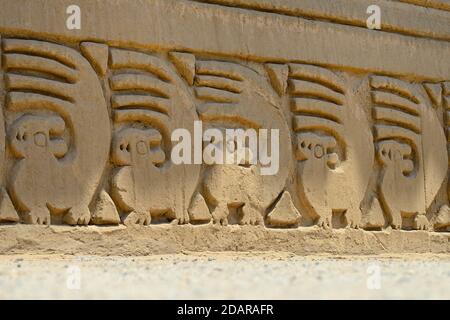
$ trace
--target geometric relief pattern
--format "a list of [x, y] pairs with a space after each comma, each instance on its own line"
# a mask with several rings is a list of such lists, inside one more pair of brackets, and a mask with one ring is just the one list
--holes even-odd
[[398, 229], [402, 228], [402, 220], [409, 217], [413, 219], [412, 225], [413, 229], [428, 229], [429, 222], [425, 214], [427, 209], [432, 203], [446, 176], [448, 163], [446, 148], [446, 140], [439, 121], [430, 101], [420, 91], [418, 86], [394, 78], [375, 76], [370, 81], [373, 102], [377, 105], [373, 109], [377, 146], [377, 158], [382, 165], [381, 181], [379, 185], [379, 195], [393, 227]]
[[[203, 181], [204, 196], [212, 209], [213, 222], [227, 225], [230, 211], [236, 211], [237, 218], [240, 224], [262, 224], [267, 209], [283, 191], [291, 168], [291, 142], [289, 128], [286, 120], [281, 110], [281, 99], [270, 85], [269, 80], [248, 67], [234, 63], [218, 61], [205, 61], [197, 60], [196, 65], [195, 90], [198, 101], [198, 107], [200, 118], [212, 127], [222, 131], [224, 137], [226, 128], [249, 129], [255, 129], [259, 135], [259, 129], [277, 129], [280, 137], [283, 141], [283, 145], [280, 149], [279, 156], [280, 167], [277, 173], [273, 175], [261, 175], [261, 163], [253, 164], [246, 163], [240, 164], [219, 164], [206, 166]], [[270, 140], [267, 145], [272, 145]]]
[[139, 52], [113, 48], [110, 52], [110, 67], [112, 71], [109, 81], [112, 92], [111, 102], [115, 129], [112, 150], [112, 160], [116, 168], [111, 181], [113, 198], [125, 215], [124, 224], [150, 224], [152, 217], [164, 216], [176, 223], [184, 224], [190, 221], [187, 211], [193, 193], [198, 182], [200, 171], [200, 165], [175, 165], [169, 160], [172, 148], [171, 133], [176, 129], [186, 129], [193, 135], [194, 121], [198, 120], [194, 102], [186, 85], [167, 62], [158, 57]]
[[91, 217], [89, 205], [100, 181], [105, 166], [108, 160], [111, 131], [107, 107], [98, 78], [88, 61], [78, 52], [73, 49], [47, 42], [17, 39], [4, 39], [3, 44], [3, 56], [7, 96], [5, 108], [9, 118], [8, 139], [10, 151], [15, 159], [14, 164], [8, 175], [8, 189], [15, 205], [22, 214], [23, 220], [28, 223], [50, 224], [51, 215], [63, 215], [63, 220], [69, 224], [88, 224]]
[[360, 205], [364, 197], [373, 165], [373, 155], [372, 134], [361, 105], [352, 102], [352, 98], [344, 80], [337, 74], [327, 69], [315, 66], [299, 64], [291, 64], [289, 75], [289, 91], [291, 99], [291, 109], [294, 114], [293, 123], [293, 129], [296, 134], [296, 157], [299, 162], [298, 167], [298, 179], [300, 196], [319, 226], [330, 227], [333, 213], [343, 214], [347, 227], [360, 228], [362, 216]]
[[[450, 116], [450, 83], [416, 83], [397, 77], [356, 73], [303, 63], [282, 63], [241, 61], [199, 53], [149, 51], [83, 42], [78, 47], [39, 40], [4, 38], [2, 42], [1, 87], [5, 93], [0, 115], [0, 182], [0, 222], [83, 225], [99, 223], [149, 224], [169, 222], [173, 224], [200, 223], [258, 225], [283, 228], [305, 226], [362, 228], [369, 201], [376, 204], [385, 225], [397, 229], [445, 229], [450, 223], [447, 180], [448, 163], [448, 127]], [[194, 137], [197, 122], [202, 121], [203, 130], [214, 129], [225, 137], [228, 129], [253, 129], [258, 136], [264, 130], [278, 129], [279, 145], [279, 167], [275, 174], [263, 175], [264, 164], [247, 161], [253, 151], [245, 142], [246, 157], [239, 164], [173, 163], [170, 156], [177, 143], [170, 136], [178, 128]], [[224, 141], [211, 139], [210, 143], [218, 144]], [[272, 145], [270, 132], [266, 147]], [[208, 146], [204, 143], [200, 147], [202, 152]], [[192, 143], [190, 153], [197, 149]]]

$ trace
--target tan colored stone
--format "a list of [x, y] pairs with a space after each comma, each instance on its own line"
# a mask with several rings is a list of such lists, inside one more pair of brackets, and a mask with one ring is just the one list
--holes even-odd
[[429, 223], [425, 214], [438, 192], [447, 174], [448, 159], [446, 148], [446, 140], [437, 116], [429, 101], [421, 94], [418, 86], [397, 79], [386, 77], [372, 77], [371, 81], [372, 93], [372, 98], [375, 104], [374, 111], [377, 146], [377, 157], [383, 166], [382, 179], [380, 186], [380, 196], [391, 219], [391, 223], [394, 228], [401, 228], [403, 218], [413, 217], [413, 229], [428, 229]]
[[188, 210], [190, 217], [190, 221], [201, 222], [207, 222], [211, 221], [212, 217], [208, 207], [205, 200], [202, 195], [200, 193], [196, 194], [191, 203], [191, 205]]
[[234, 225], [222, 228], [210, 224], [177, 226], [171, 225], [152, 225], [148, 227], [99, 226], [87, 226], [83, 228], [73, 228], [69, 226], [52, 226], [44, 228], [40, 226], [19, 224], [11, 226], [0, 226], [0, 255], [23, 254], [62, 254], [84, 256], [94, 255], [107, 256], [143, 256], [163, 254], [198, 252], [221, 252], [225, 254], [232, 252], [238, 252], [258, 254], [262, 252], [289, 253], [300, 255], [328, 254], [335, 255], [366, 255], [399, 254], [404, 258], [407, 253], [419, 253], [425, 257], [427, 253], [442, 253], [447, 259], [450, 252], [450, 233], [442, 232], [406, 231], [393, 230], [372, 232], [352, 229], [324, 230], [317, 228], [273, 229]]
[[109, 195], [106, 191], [102, 190], [99, 195], [97, 200], [95, 204], [95, 207], [93, 211], [91, 222], [98, 225], [113, 225], [121, 223], [120, 217], [113, 201]]
[[[48, 42], [18, 39], [8, 39], [3, 41], [3, 51], [4, 66], [8, 72], [6, 76], [7, 92], [7, 109], [15, 118], [9, 129], [9, 140], [11, 151], [17, 160], [10, 174], [9, 190], [15, 204], [23, 213], [24, 221], [28, 223], [50, 224], [50, 214], [64, 214], [64, 221], [69, 224], [88, 224], [91, 217], [88, 207], [99, 183], [108, 158], [110, 138], [111, 136], [108, 113], [102, 89], [96, 74], [86, 59], [73, 49]], [[36, 71], [56, 77], [51, 80], [41, 74], [30, 74], [30, 71]]]
[[226, 128], [254, 129], [258, 132], [259, 128], [279, 130], [280, 143], [279, 154], [279, 169], [277, 173], [272, 175], [261, 175], [261, 163], [247, 165], [229, 164], [211, 165], [207, 166], [203, 180], [205, 198], [214, 208], [212, 212], [213, 222], [227, 226], [230, 209], [240, 210], [240, 224], [262, 224], [265, 211], [274, 201], [286, 185], [286, 180], [292, 169], [291, 138], [287, 122], [281, 110], [282, 105], [279, 97], [270, 86], [268, 79], [249, 68], [238, 64], [218, 61], [206, 61], [198, 60], [196, 66], [195, 88], [197, 97], [200, 101], [198, 108], [200, 119], [210, 124], [211, 127], [220, 129], [225, 137]]
[[383, 210], [377, 198], [375, 196], [371, 201], [369, 209], [366, 214], [363, 215], [362, 220], [362, 226], [366, 229], [380, 229], [384, 227], [386, 222], [384, 217]]
[[442, 102], [442, 98], [443, 90], [441, 84], [431, 83], [424, 83], [424, 88], [425, 88], [428, 95], [434, 106], [440, 106]]
[[120, 208], [126, 215], [123, 220], [125, 224], [149, 224], [152, 217], [164, 216], [176, 223], [184, 224], [189, 222], [188, 208], [199, 179], [200, 164], [186, 164], [176, 165], [170, 160], [173, 143], [170, 136], [174, 130], [184, 128], [193, 136], [194, 121], [198, 120], [193, 99], [186, 86], [170, 64], [158, 57], [135, 51], [112, 48], [110, 68], [114, 71], [110, 79], [110, 85], [112, 92], [112, 106], [114, 110], [115, 132], [112, 149], [112, 160], [116, 166], [111, 183], [111, 196]]
[[4, 188], [1, 188], [0, 193], [0, 222], [18, 222], [21, 220], [20, 219], [13, 205], [9, 196]]
[[[140, 48], [155, 48], [165, 50], [182, 50], [260, 61], [300, 61], [367, 72], [385, 73], [412, 76], [417, 79], [443, 81], [448, 80], [450, 65], [447, 58], [450, 53], [450, 42], [438, 40], [449, 39], [448, 12], [440, 10], [429, 10], [412, 5], [407, 6], [396, 1], [383, 1], [384, 15], [383, 22], [387, 27], [381, 32], [364, 28], [368, 16], [366, 11], [372, 0], [351, 0], [352, 5], [347, 4], [348, 0], [333, 1], [333, 6], [326, 0], [291, 1], [280, 11], [266, 9], [264, 13], [254, 10], [241, 10], [242, 5], [229, 6], [209, 5], [192, 1], [178, 0], [143, 0], [136, 6], [131, 6], [126, 2], [114, 0], [77, 0], [77, 4], [83, 9], [84, 20], [98, 23], [84, 23], [81, 30], [69, 30], [64, 25], [67, 2], [52, 2], [52, 12], [60, 12], [63, 16], [48, 14], [47, 0], [7, 0], [7, 5], [2, 6], [2, 20], [0, 31], [9, 33], [13, 30], [24, 36], [35, 35], [52, 35], [52, 39], [68, 39], [72, 40], [101, 39], [110, 44], [127, 47], [134, 45]], [[312, 16], [315, 20], [285, 15], [286, 11], [311, 12], [317, 13]], [[348, 25], [350, 20], [357, 28]], [[419, 37], [404, 36], [413, 34]], [[347, 14], [352, 17], [344, 19]]]
[[[448, 251], [447, 237], [425, 231], [406, 235], [401, 231], [364, 233], [354, 230], [324, 231], [310, 226], [380, 229], [388, 228], [449, 230], [448, 176], [450, 136], [450, 30], [446, 0], [375, 1], [383, 8], [381, 30], [364, 29], [370, 0], [298, 0], [143, 0], [131, 7], [128, 1], [104, 0], [77, 0], [82, 10], [82, 30], [70, 30], [64, 26], [66, 3], [53, 1], [51, 13], [45, 0], [3, 0], [0, 12], [0, 51], [0, 221], [45, 224], [135, 224], [166, 223], [167, 231], [149, 236], [154, 228], [135, 228], [148, 237], [193, 241], [191, 248], [236, 248], [236, 240], [245, 248], [265, 248], [266, 243], [255, 246], [251, 239], [281, 242], [298, 252], [307, 252], [310, 244], [351, 253], [347, 247], [369, 243], [382, 251], [385, 246], [400, 251]], [[176, 129], [185, 129], [193, 136], [195, 120], [202, 120], [204, 129], [216, 129], [222, 134], [228, 129], [279, 129], [280, 144], [279, 169], [275, 175], [261, 175], [265, 166], [248, 161], [256, 154], [247, 147], [241, 164], [174, 164], [170, 157], [176, 146], [170, 136]], [[271, 231], [265, 228], [194, 226], [179, 229], [171, 224], [203, 223], [211, 220], [216, 224], [258, 224], [296, 229]], [[211, 229], [222, 235], [214, 246], [203, 245], [213, 238]], [[317, 234], [325, 240], [314, 243]], [[304, 238], [303, 231], [314, 235]], [[206, 142], [198, 148], [208, 149]], [[132, 240], [127, 249], [134, 250]]]
[[176, 67], [181, 76], [186, 80], [189, 85], [193, 85], [195, 73], [195, 56], [191, 54], [178, 52], [169, 52], [169, 56], [171, 60]]
[[434, 227], [437, 229], [445, 229], [450, 226], [450, 210], [449, 206], [445, 205], [441, 207], [434, 220]]
[[300, 199], [304, 207], [315, 220], [318, 225], [327, 228], [331, 226], [333, 212], [344, 212], [348, 227], [358, 228], [361, 224], [362, 213], [359, 206], [364, 197], [373, 165], [374, 151], [372, 141], [372, 136], [369, 125], [361, 105], [348, 89], [344, 80], [338, 75], [326, 69], [311, 65], [294, 64], [290, 66], [290, 94], [292, 101], [292, 110], [294, 114], [293, 128], [296, 133], [297, 143], [296, 155], [298, 162], [298, 187]]
[[108, 64], [108, 46], [103, 44], [91, 42], [81, 42], [80, 47], [81, 51], [83, 54], [89, 61], [99, 75], [104, 76], [107, 70]]
[[297, 209], [295, 207], [293, 203], [289, 192], [285, 191], [277, 203], [272, 211], [268, 214], [267, 218], [267, 222], [272, 226], [278, 226], [282, 227], [296, 225], [300, 222], [301, 216]]
[[283, 64], [266, 64], [265, 66], [269, 77], [274, 88], [280, 96], [284, 94], [285, 94], [287, 86], [287, 82], [289, 74], [289, 68], [287, 65]]

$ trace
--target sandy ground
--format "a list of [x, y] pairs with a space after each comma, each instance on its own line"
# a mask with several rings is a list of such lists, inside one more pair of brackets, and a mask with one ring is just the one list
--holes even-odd
[[450, 299], [450, 255], [354, 256], [309, 256], [303, 257], [290, 254], [266, 253], [257, 254], [253, 253], [187, 253], [172, 255], [159, 255], [140, 257], [51, 256], [16, 255], [12, 256], [0, 256], [0, 298], [5, 299], [208, 299], [344, 299], [350, 298], [363, 299]]

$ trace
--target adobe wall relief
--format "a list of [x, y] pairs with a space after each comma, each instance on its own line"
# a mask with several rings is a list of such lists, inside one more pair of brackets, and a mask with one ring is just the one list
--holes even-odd
[[[278, 39], [278, 30], [262, 41], [259, 56], [254, 41], [246, 43], [256, 15], [264, 18], [264, 26], [276, 21], [286, 25], [306, 22], [297, 17], [282, 17], [280, 13], [266, 13], [187, 1], [149, 1], [144, 4], [162, 13], [167, 6], [184, 6], [188, 18], [177, 18], [167, 12], [167, 19], [178, 28], [199, 9], [218, 15], [223, 11], [223, 21], [248, 15], [250, 27], [231, 49], [219, 50], [221, 45], [208, 43], [210, 31], [205, 31], [204, 46], [196, 39], [162, 38], [160, 45], [140, 32], [125, 42], [122, 32], [100, 29], [70, 33], [66, 31], [47, 32], [48, 25], [32, 20], [36, 28], [19, 29], [0, 12], [2, 110], [0, 114], [1, 186], [0, 223], [103, 225], [171, 223], [175, 224], [262, 225], [268, 228], [290, 228], [318, 226], [322, 228], [404, 229], [446, 231], [450, 225], [448, 174], [448, 131], [450, 98], [450, 61], [437, 61], [450, 52], [448, 41], [387, 32], [382, 34], [357, 27], [343, 26], [336, 22], [318, 22], [317, 27], [324, 32], [324, 39], [334, 32], [341, 35], [344, 30], [359, 39], [371, 37], [388, 51], [393, 49], [392, 40], [404, 51], [416, 43], [417, 63], [411, 55], [394, 67], [397, 55], [379, 57], [368, 53], [365, 67], [357, 49], [345, 53], [356, 58], [342, 57], [348, 43], [336, 44], [337, 55], [326, 55], [323, 41], [293, 42], [284, 52], [282, 47], [294, 34], [291, 30]], [[245, 144], [243, 162], [219, 164], [208, 161], [209, 147], [225, 142], [214, 137], [200, 142], [202, 162], [176, 164], [170, 157], [179, 146], [171, 138], [174, 131], [183, 130], [193, 137], [200, 121], [203, 129], [225, 138], [228, 129], [253, 130], [259, 136], [266, 130], [276, 130], [279, 137], [269, 136], [265, 146], [273, 155], [275, 142], [279, 142], [278, 169], [272, 174], [262, 174], [267, 165], [249, 161], [257, 152]], [[191, 26], [192, 30], [212, 22], [206, 17]], [[104, 4], [94, 1], [97, 6], [81, 1], [85, 7], [100, 10]], [[301, 32], [303, 38], [315, 29], [307, 25]], [[187, 153], [194, 155], [199, 147], [191, 143]], [[5, 8], [14, 12], [16, 6], [12, 1]], [[304, 46], [306, 53], [295, 56]], [[124, 21], [124, 31], [131, 27]]]

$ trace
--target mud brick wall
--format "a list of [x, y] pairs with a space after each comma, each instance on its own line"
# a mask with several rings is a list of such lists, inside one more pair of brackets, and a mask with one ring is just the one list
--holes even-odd
[[[450, 3], [445, 0], [422, 1], [354, 0], [219, 0], [209, 1], [163, 0], [124, 1], [112, 0], [0, 0], [1, 67], [0, 72], [0, 180], [1, 184], [0, 223], [89, 225], [190, 224], [192, 228], [202, 228], [201, 224], [231, 225], [262, 225], [266, 228], [358, 228], [370, 231], [391, 229], [447, 231], [450, 224], [448, 173], [448, 131], [450, 103]], [[279, 169], [275, 175], [260, 175], [261, 165], [176, 164], [170, 160], [175, 143], [170, 138], [175, 129], [184, 129], [194, 136], [194, 122], [202, 121], [203, 129], [277, 129], [280, 135]], [[381, 30], [367, 29], [367, 8], [373, 3], [381, 8]], [[67, 28], [68, 8], [73, 3], [80, 8], [81, 28]]]

